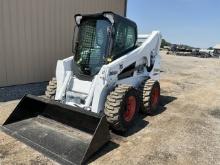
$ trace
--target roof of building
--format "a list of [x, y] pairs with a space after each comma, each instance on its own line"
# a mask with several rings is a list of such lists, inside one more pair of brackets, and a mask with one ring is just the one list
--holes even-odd
[[216, 44], [218, 45], [214, 46], [214, 49], [220, 49], [220, 44]]

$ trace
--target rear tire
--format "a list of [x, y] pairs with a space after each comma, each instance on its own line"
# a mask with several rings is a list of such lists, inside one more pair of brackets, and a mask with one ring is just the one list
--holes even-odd
[[141, 97], [141, 112], [145, 114], [152, 115], [154, 114], [157, 109], [159, 104], [160, 94], [160, 85], [158, 81], [155, 81], [151, 79], [148, 79], [143, 82], [140, 87]]
[[120, 132], [124, 132], [128, 130], [127, 129], [131, 127], [138, 114], [140, 102], [138, 91], [131, 86], [127, 85], [120, 85], [117, 87], [107, 96], [107, 100], [106, 100], [104, 112], [106, 116], [108, 122], [113, 130]]
[[57, 83], [56, 78], [52, 78], [51, 82], [50, 80], [49, 83], [47, 86], [45, 93], [45, 95], [47, 99], [51, 99], [54, 100], [55, 98], [56, 91], [57, 85]]

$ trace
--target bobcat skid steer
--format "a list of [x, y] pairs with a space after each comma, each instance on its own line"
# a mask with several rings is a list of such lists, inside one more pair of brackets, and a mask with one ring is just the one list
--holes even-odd
[[161, 41], [161, 32], [155, 31], [148, 35], [137, 35], [137, 27], [135, 23], [128, 19], [115, 14], [111, 12], [104, 12], [99, 14], [83, 15], [75, 15], [76, 26], [75, 27], [73, 41], [73, 56], [57, 62], [56, 73], [56, 77], [49, 83], [46, 93], [47, 98], [41, 98], [30, 95], [25, 95], [13, 112], [5, 122], [2, 127], [5, 132], [46, 155], [52, 159], [62, 164], [83, 164], [93, 154], [110, 140], [109, 128], [118, 132], [124, 132], [132, 126], [139, 111], [149, 114], [154, 112], [157, 107], [160, 94], [159, 76], [160, 74], [160, 59], [159, 52]]

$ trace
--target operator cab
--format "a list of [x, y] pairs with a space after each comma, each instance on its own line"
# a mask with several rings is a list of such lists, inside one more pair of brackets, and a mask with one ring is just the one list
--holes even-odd
[[73, 45], [74, 61], [74, 65], [73, 69], [75, 74], [81, 77], [80, 79], [92, 79], [100, 70], [103, 65], [109, 63], [127, 53], [135, 48], [137, 37], [137, 25], [132, 21], [126, 18], [120, 16], [111, 12], [104, 12], [104, 13], [88, 15], [75, 15], [76, 27], [75, 33], [79, 35], [74, 34]]

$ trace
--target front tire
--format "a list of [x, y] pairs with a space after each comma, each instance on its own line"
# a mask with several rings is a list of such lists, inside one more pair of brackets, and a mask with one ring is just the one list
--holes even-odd
[[107, 96], [107, 100], [106, 100], [104, 112], [106, 116], [108, 122], [113, 130], [121, 132], [124, 132], [128, 130], [133, 124], [133, 123], [137, 116], [139, 109], [140, 101], [138, 91], [131, 86], [127, 85], [120, 85], [117, 87]]

